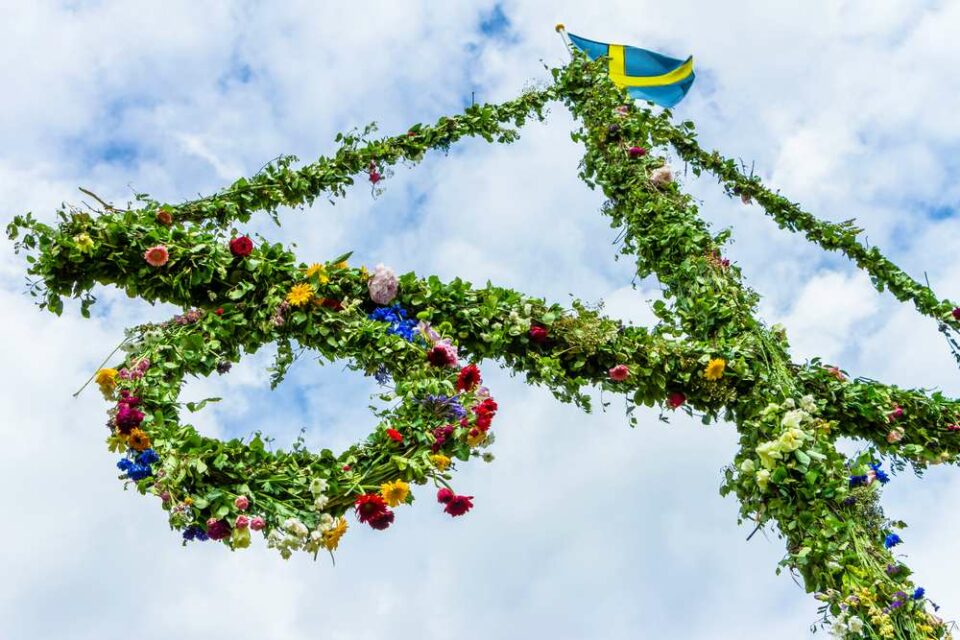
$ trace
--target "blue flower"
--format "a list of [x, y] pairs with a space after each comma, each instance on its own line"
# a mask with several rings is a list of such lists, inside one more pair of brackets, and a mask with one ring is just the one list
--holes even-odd
[[875, 472], [876, 478], [881, 484], [886, 484], [890, 479], [889, 475], [881, 469], [881, 462], [875, 462], [869, 465], [871, 469]]
[[150, 465], [155, 463], [159, 461], [159, 457], [157, 453], [151, 448], [143, 451], [137, 458], [137, 462], [142, 465]]
[[409, 318], [406, 310], [396, 304], [388, 307], [379, 307], [369, 314], [370, 319], [387, 323], [391, 326], [386, 330], [391, 334], [398, 335], [409, 341], [413, 342], [417, 334], [417, 321]]
[[380, 364], [374, 376], [375, 378], [380, 385], [385, 385], [390, 379], [390, 374], [385, 365]]
[[914, 592], [912, 596], [913, 600], [920, 600], [924, 598], [925, 594], [925, 589], [922, 587], [918, 587]]
[[126, 473], [134, 466], [134, 462], [127, 458], [123, 458], [117, 462], [117, 468]]
[[203, 542], [209, 539], [209, 537], [202, 527], [195, 525], [189, 525], [183, 532], [183, 539], [189, 541], [195, 540]]
[[868, 475], [852, 475], [849, 479], [849, 487], [853, 488], [867, 485], [868, 481]]
[[889, 549], [903, 542], [901, 538], [897, 534], [893, 533], [890, 533], [886, 535], [884, 542], [886, 548]]
[[150, 466], [136, 463], [134, 463], [127, 472], [127, 475], [131, 480], [138, 481], [151, 476], [153, 472]]

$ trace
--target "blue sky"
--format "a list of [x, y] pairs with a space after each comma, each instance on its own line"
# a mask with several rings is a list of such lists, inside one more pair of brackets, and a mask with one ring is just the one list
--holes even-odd
[[[940, 294], [960, 299], [958, 180], [960, 11], [957, 4], [901, 0], [707, 3], [694, 0], [582, 2], [338, 3], [173, 2], [148, 4], [105, 1], [0, 5], [0, 79], [10, 88], [0, 105], [0, 203], [8, 215], [29, 210], [49, 221], [61, 201], [80, 202], [79, 185], [122, 203], [136, 190], [174, 201], [215, 189], [287, 152], [308, 160], [333, 150], [335, 132], [376, 121], [385, 135], [463, 108], [474, 91], [479, 102], [507, 100], [565, 58], [554, 23], [591, 38], [626, 42], [698, 60], [698, 80], [676, 116], [696, 120], [703, 144], [748, 162], [767, 181], [826, 219], [856, 218], [868, 236], [917, 277], [926, 273]], [[60, 319], [41, 314], [24, 294], [23, 261], [0, 250], [1, 351], [6, 357], [0, 416], [0, 481], [6, 488], [0, 540], [0, 635], [7, 639], [229, 637], [474, 639], [487, 637], [756, 639], [806, 637], [817, 606], [788, 576], [773, 573], [783, 550], [775, 535], [753, 537], [736, 523], [737, 504], [719, 497], [720, 471], [736, 451], [734, 428], [675, 419], [667, 426], [646, 410], [637, 429], [628, 429], [620, 403], [588, 416], [486, 363], [483, 371], [502, 408], [493, 464], [470, 464], [457, 475], [457, 489], [477, 497], [471, 516], [452, 520], [424, 503], [402, 511], [386, 533], [352, 527], [334, 567], [303, 557], [284, 562], [260, 545], [239, 554], [211, 544], [183, 549], [156, 501], [123, 490], [104, 442], [104, 402], [94, 393], [70, 397], [132, 324], [173, 314], [103, 288], [96, 318], [83, 321], [74, 305]], [[509, 286], [556, 301], [604, 299], [607, 314], [647, 325], [658, 289], [652, 280], [632, 289], [630, 264], [613, 260], [615, 233], [597, 212], [603, 200], [575, 178], [581, 150], [570, 141], [571, 116], [555, 104], [546, 123], [530, 124], [509, 148], [469, 140], [415, 168], [398, 167], [375, 199], [367, 185], [354, 186], [345, 200], [283, 213], [284, 227], [257, 218], [242, 230], [296, 246], [305, 260], [327, 259], [352, 249], [357, 263]], [[856, 374], [960, 395], [957, 370], [936, 327], [873, 288], [849, 264], [777, 229], [759, 210], [725, 198], [713, 180], [684, 174], [680, 181], [701, 201], [704, 217], [735, 232], [730, 254], [763, 297], [763, 317], [786, 326], [797, 361], [819, 355]], [[195, 417], [203, 432], [231, 437], [260, 429], [286, 444], [304, 427], [311, 447], [343, 448], [375, 423], [366, 408], [373, 381], [305, 357], [278, 391], [268, 391], [269, 348], [220, 378], [191, 382], [184, 399], [224, 396]], [[960, 472], [937, 468], [921, 480], [902, 474], [884, 490], [888, 514], [909, 521], [902, 551], [946, 619], [957, 617], [960, 589], [955, 580]]]

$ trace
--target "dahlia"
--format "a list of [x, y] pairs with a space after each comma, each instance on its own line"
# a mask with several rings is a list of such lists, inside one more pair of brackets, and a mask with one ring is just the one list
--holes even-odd
[[118, 408], [117, 414], [115, 420], [118, 430], [123, 434], [129, 434], [131, 430], [137, 428], [142, 422], [144, 418], [144, 414], [140, 411], [128, 404], [121, 403]]
[[475, 364], [471, 364], [461, 369], [456, 384], [457, 391], [471, 391], [482, 382], [481, 374], [479, 369]]
[[247, 516], [243, 515], [238, 515], [235, 521], [235, 529], [242, 529], [247, 528], [250, 524], [250, 520]]
[[325, 284], [329, 282], [329, 278], [326, 273], [326, 266], [320, 263], [311, 264], [306, 270], [305, 274], [308, 279], [316, 276], [320, 284]]
[[149, 437], [145, 432], [138, 428], [133, 428], [127, 437], [127, 444], [133, 449], [139, 451], [143, 451], [150, 448], [150, 441]]
[[442, 504], [447, 504], [456, 496], [449, 488], [445, 488], [445, 487], [438, 490], [437, 497], [438, 502]]
[[261, 516], [256, 516], [251, 519], [250, 524], [250, 529], [257, 531], [262, 530], [266, 525], [265, 519]]
[[144, 254], [144, 259], [150, 266], [157, 267], [162, 267], [169, 261], [169, 253], [167, 249], [164, 245], [157, 245], [146, 250]]
[[449, 467], [452, 461], [448, 456], [441, 454], [435, 454], [430, 456], [430, 460], [433, 465], [441, 472], [446, 471]]
[[359, 521], [363, 523], [367, 523], [372, 519], [382, 514], [387, 511], [387, 506], [383, 498], [378, 494], [363, 494], [356, 499], [355, 504], [355, 512]]
[[545, 343], [548, 339], [548, 330], [544, 327], [538, 325], [530, 326], [529, 332], [529, 336], [531, 340], [535, 342], [540, 344]]
[[646, 150], [642, 147], [638, 146], [631, 146], [628, 151], [630, 158], [638, 158], [643, 156], [646, 154]]
[[241, 511], [245, 511], [249, 508], [250, 502], [248, 497], [244, 495], [239, 495], [234, 501], [235, 507]]
[[229, 525], [225, 520], [213, 518], [207, 519], [207, 536], [213, 540], [220, 540], [228, 537], [230, 533], [230, 529]]
[[165, 226], [169, 226], [173, 223], [173, 218], [172, 214], [169, 210], [165, 209], [160, 209], [156, 215], [156, 221]]

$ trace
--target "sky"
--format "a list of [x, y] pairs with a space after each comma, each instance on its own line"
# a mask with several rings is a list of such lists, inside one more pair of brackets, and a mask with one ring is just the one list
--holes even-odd
[[[694, 54], [699, 78], [675, 116], [697, 122], [703, 144], [743, 161], [768, 183], [819, 216], [837, 221], [856, 218], [869, 240], [943, 296], [960, 300], [960, 73], [960, 3], [880, 0], [703, 3], [697, 0], [416, 2], [166, 2], [0, 1], [0, 219], [28, 211], [49, 222], [60, 202], [81, 203], [80, 185], [120, 204], [142, 191], [172, 203], [212, 191], [284, 153], [308, 160], [333, 151], [335, 133], [376, 121], [384, 135], [460, 110], [472, 100], [498, 102], [548, 78], [545, 68], [566, 60], [554, 23], [589, 38], [639, 45], [677, 57]], [[784, 548], [774, 534], [753, 536], [736, 522], [737, 502], [718, 495], [722, 468], [736, 453], [736, 430], [643, 410], [638, 428], [629, 429], [621, 401], [588, 415], [486, 362], [483, 376], [500, 404], [494, 462], [466, 464], [454, 478], [457, 491], [475, 496], [475, 510], [455, 521], [436, 509], [426, 488], [386, 533], [352, 526], [335, 562], [298, 557], [285, 562], [261, 544], [236, 553], [213, 543], [182, 548], [157, 500], [124, 490], [104, 441], [105, 404], [94, 389], [72, 396], [133, 324], [167, 318], [175, 312], [101, 287], [93, 319], [82, 319], [75, 303], [58, 318], [37, 309], [25, 293], [24, 264], [8, 244], [0, 249], [0, 349], [4, 362], [0, 392], [0, 505], [0, 639], [186, 638], [475, 639], [492, 637], [748, 639], [809, 637], [817, 603], [788, 575], [774, 574]], [[649, 325], [656, 282], [631, 287], [630, 261], [614, 261], [615, 232], [598, 213], [603, 199], [576, 179], [580, 150], [570, 139], [571, 117], [555, 104], [546, 122], [527, 126], [513, 146], [466, 141], [414, 168], [397, 167], [378, 198], [360, 184], [343, 200], [283, 213], [282, 229], [259, 217], [241, 230], [292, 245], [310, 263], [354, 250], [354, 263], [508, 286], [557, 302], [604, 300], [607, 315]], [[778, 229], [758, 208], [728, 199], [710, 177], [695, 178], [678, 163], [679, 179], [715, 227], [734, 229], [728, 254], [762, 296], [763, 319], [785, 324], [797, 362], [818, 355], [856, 375], [960, 395], [960, 376], [935, 325], [871, 286], [850, 264]], [[190, 381], [183, 399], [224, 396], [194, 417], [203, 433], [231, 438], [261, 429], [283, 447], [304, 428], [309, 446], [344, 449], [376, 424], [366, 408], [374, 383], [336, 364], [320, 367], [309, 356], [297, 363], [280, 389], [268, 391], [269, 349], [243, 360], [227, 377]], [[900, 551], [947, 620], [960, 616], [959, 471], [938, 467], [920, 479], [901, 473], [883, 491], [887, 515], [909, 522]]]

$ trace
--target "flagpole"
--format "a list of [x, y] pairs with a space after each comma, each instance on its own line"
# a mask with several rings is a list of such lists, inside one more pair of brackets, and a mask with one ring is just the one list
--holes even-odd
[[558, 23], [555, 27], [556, 32], [559, 34], [566, 48], [568, 53], [570, 53], [572, 59], [572, 44], [567, 35], [564, 23]]

